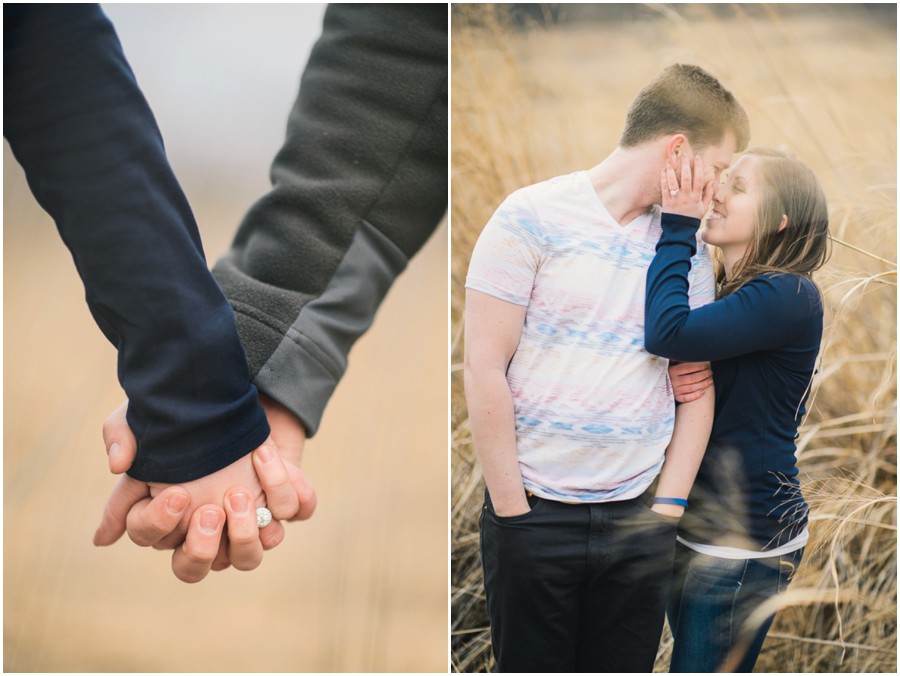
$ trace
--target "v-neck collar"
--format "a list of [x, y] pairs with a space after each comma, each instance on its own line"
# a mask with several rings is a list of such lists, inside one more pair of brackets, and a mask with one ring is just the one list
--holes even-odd
[[[630, 234], [635, 231], [642, 230], [646, 230], [651, 224], [657, 207], [652, 207], [650, 210], [643, 214], [638, 215], [625, 225], [621, 224], [610, 212], [598, 195], [589, 176], [587, 171], [580, 172], [584, 180], [596, 206], [602, 221], [607, 222], [615, 226], [621, 232]], [[635, 226], [639, 222], [644, 224], [640, 227]]]

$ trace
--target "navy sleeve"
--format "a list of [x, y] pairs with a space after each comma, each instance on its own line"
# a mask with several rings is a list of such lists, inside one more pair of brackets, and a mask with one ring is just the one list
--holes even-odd
[[657, 245], [657, 252], [648, 270], [645, 304], [645, 346], [649, 353], [681, 361], [715, 361], [786, 345], [794, 339], [810, 317], [813, 305], [808, 282], [795, 275], [762, 275], [751, 280], [731, 295], [692, 311], [688, 303], [688, 273], [690, 269], [690, 258], [696, 247], [695, 234], [700, 224], [699, 220], [678, 215], [662, 214], [663, 233]]
[[159, 130], [123, 53], [113, 27], [97, 5], [4, 5], [4, 133], [38, 203], [52, 216], [84, 283], [88, 306], [99, 327], [118, 350], [118, 377], [129, 399], [128, 422], [138, 441], [137, 459], [128, 473], [138, 480], [173, 483], [191, 480], [219, 470], [256, 448], [270, 432], [250, 379], [231, 309], [207, 269], [195, 220], [166, 158]]

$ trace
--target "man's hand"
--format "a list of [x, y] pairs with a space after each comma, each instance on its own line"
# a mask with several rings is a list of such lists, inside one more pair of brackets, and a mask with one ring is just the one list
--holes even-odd
[[[126, 531], [136, 544], [162, 549], [175, 548], [172, 564], [176, 576], [187, 582], [200, 581], [210, 569], [220, 570], [232, 565], [241, 570], [251, 570], [261, 563], [263, 550], [278, 546], [285, 533], [278, 519], [297, 520], [309, 518], [317, 505], [314, 489], [299, 468], [306, 433], [298, 419], [276, 402], [266, 398], [261, 401], [269, 419], [272, 437], [250, 455], [211, 475], [179, 486], [142, 483], [125, 475], [112, 492], [94, 540], [96, 545], [111, 545]], [[132, 464], [136, 453], [136, 443], [125, 419], [127, 401], [110, 415], [103, 428], [112, 473], [122, 473]], [[273, 512], [273, 523], [260, 530], [256, 524], [255, 508], [266, 505]]]
[[709, 362], [692, 363], [686, 362], [671, 362], [668, 371], [674, 392], [675, 400], [680, 403], [687, 403], [700, 398], [705, 390], [713, 384], [713, 375]]

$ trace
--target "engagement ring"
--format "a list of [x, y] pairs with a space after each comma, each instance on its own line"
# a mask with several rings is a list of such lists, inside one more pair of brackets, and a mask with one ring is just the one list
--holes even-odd
[[675, 197], [678, 194], [679, 190], [677, 189], [675, 190], [670, 190], [670, 195], [671, 197]]
[[263, 528], [269, 525], [272, 521], [272, 515], [269, 509], [265, 507], [260, 507], [256, 509], [257, 523], [259, 528]]

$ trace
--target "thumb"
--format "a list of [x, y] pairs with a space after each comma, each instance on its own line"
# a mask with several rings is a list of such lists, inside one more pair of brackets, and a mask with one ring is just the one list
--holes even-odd
[[122, 477], [113, 489], [105, 505], [101, 522], [94, 535], [93, 542], [94, 546], [107, 546], [116, 542], [126, 530], [128, 512], [133, 505], [149, 495], [149, 486], [126, 475]]
[[102, 432], [104, 442], [107, 452], [110, 471], [114, 474], [122, 474], [130, 468], [136, 456], [136, 440], [127, 422], [126, 416], [128, 404], [127, 400], [107, 417], [103, 424]]

